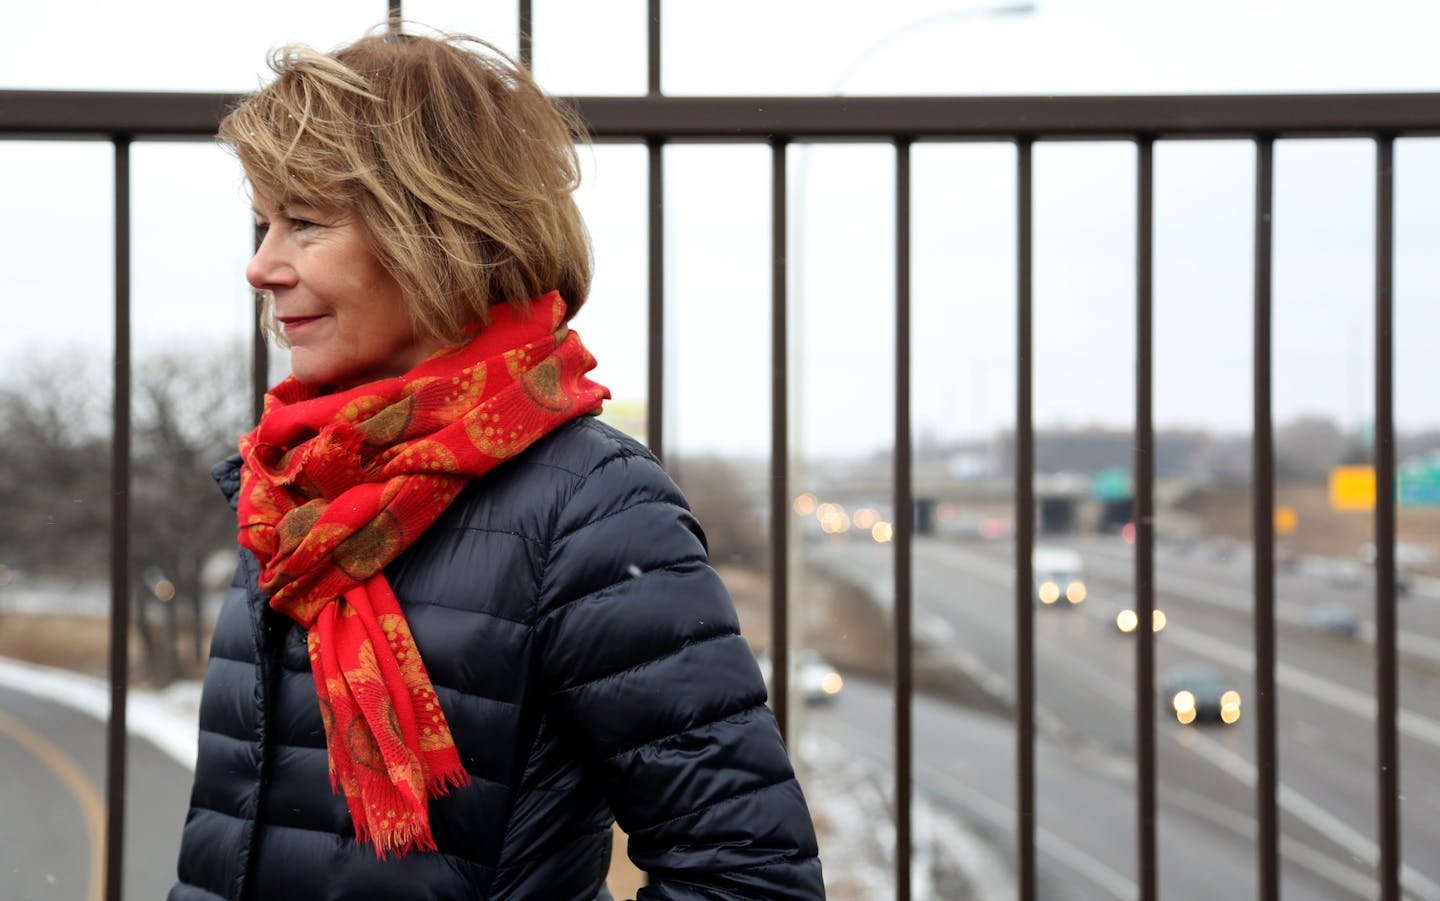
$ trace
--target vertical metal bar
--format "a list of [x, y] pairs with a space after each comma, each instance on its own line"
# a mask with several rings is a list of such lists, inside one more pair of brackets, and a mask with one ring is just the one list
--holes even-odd
[[1256, 755], [1258, 767], [1256, 807], [1258, 824], [1257, 850], [1260, 882], [1256, 896], [1264, 901], [1276, 901], [1279, 897], [1279, 830], [1277, 801], [1278, 761], [1276, 740], [1275, 647], [1274, 504], [1271, 335], [1272, 295], [1273, 136], [1262, 136], [1257, 139], [1254, 290], [1253, 509], [1253, 574], [1255, 637], [1255, 675], [1257, 699]]
[[663, 428], [665, 352], [664, 243], [664, 180], [663, 176], [664, 142], [657, 138], [647, 139], [648, 155], [648, 344], [647, 429], [648, 445], [657, 458], [664, 459]]
[[1399, 817], [1397, 643], [1395, 543], [1396, 523], [1395, 437], [1393, 415], [1393, 275], [1394, 183], [1393, 136], [1381, 135], [1377, 141], [1375, 351], [1375, 431], [1374, 462], [1376, 478], [1375, 536], [1376, 556], [1376, 632], [1377, 742], [1381, 899], [1395, 901], [1401, 898], [1401, 837]]
[[1029, 137], [1017, 139], [1017, 272], [1015, 537], [1017, 798], [1017, 886], [1020, 899], [1037, 898], [1035, 827], [1034, 638], [1033, 550], [1035, 537], [1034, 452], [1032, 388], [1032, 169], [1033, 141]]
[[262, 326], [262, 319], [264, 315], [264, 304], [258, 292], [256, 296], [254, 323], [252, 331], [251, 380], [252, 402], [252, 422], [257, 425], [263, 413], [264, 398], [268, 388], [268, 347], [266, 334]]
[[895, 251], [896, 295], [895, 373], [896, 383], [894, 457], [894, 574], [895, 737], [896, 901], [911, 901], [912, 816], [911, 812], [913, 739], [912, 544], [914, 513], [912, 473], [910, 370], [911, 366], [910, 225], [910, 139], [896, 139]]
[[[269, 385], [268, 360], [268, 342], [263, 323], [267, 311], [263, 293], [258, 291], [254, 295], [254, 314], [252, 328], [251, 380], [252, 400], [252, 422], [258, 423], [263, 412], [264, 397]], [[253, 245], [257, 253], [266, 232], [257, 223], [253, 236]]]
[[107, 822], [105, 840], [105, 896], [108, 901], [121, 901], [122, 890], [127, 759], [126, 732], [128, 677], [128, 629], [130, 617], [130, 454], [131, 450], [130, 261], [130, 136], [114, 136], [114, 175], [115, 281], [113, 379], [114, 384], [111, 477], [111, 612], [109, 644], [110, 713], [107, 725], [106, 776]]
[[518, 31], [520, 62], [526, 70], [533, 70], [533, 44], [532, 40], [533, 14], [531, 0], [519, 0], [518, 7]]
[[647, 94], [652, 97], [661, 95], [661, 0], [648, 0], [647, 19]]
[[791, 610], [789, 603], [789, 584], [791, 557], [791, 434], [789, 428], [789, 346], [788, 271], [785, 252], [789, 226], [786, 216], [786, 138], [771, 138], [770, 143], [770, 685], [770, 701], [785, 744], [792, 744], [789, 697], [791, 690]]
[[1145, 136], [1138, 139], [1137, 236], [1135, 449], [1134, 454], [1135, 588], [1140, 625], [1137, 629], [1136, 662], [1137, 874], [1140, 901], [1155, 901], [1157, 894], [1155, 717], [1154, 712], [1154, 532], [1153, 315], [1153, 138]]
[[782, 737], [788, 746], [793, 746], [789, 717], [789, 604], [790, 454], [788, 438], [788, 280], [787, 257], [788, 226], [787, 211], [787, 141], [781, 137], [770, 141], [772, 170], [771, 221], [772, 253], [771, 344], [771, 520], [770, 527], [771, 565], [771, 661], [772, 683], [771, 702]]

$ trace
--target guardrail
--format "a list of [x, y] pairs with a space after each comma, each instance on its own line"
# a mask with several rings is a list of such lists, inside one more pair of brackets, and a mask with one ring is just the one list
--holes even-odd
[[[1391, 485], [1395, 474], [1393, 395], [1393, 157], [1396, 138], [1440, 134], [1440, 94], [1000, 97], [667, 97], [660, 93], [660, 0], [650, 0], [648, 94], [641, 97], [571, 97], [596, 141], [642, 143], [648, 148], [649, 272], [647, 435], [656, 454], [664, 456], [665, 250], [662, 227], [664, 147], [681, 142], [761, 142], [771, 151], [772, 282], [771, 511], [773, 705], [783, 732], [790, 736], [788, 642], [789, 474], [787, 205], [788, 151], [792, 144], [864, 140], [889, 142], [894, 148], [895, 224], [894, 619], [896, 899], [910, 901], [913, 651], [910, 293], [910, 153], [917, 141], [1009, 141], [1017, 148], [1017, 247], [1015, 536], [1017, 885], [1020, 898], [1036, 898], [1034, 625], [1031, 599], [1035, 452], [1032, 406], [1032, 156], [1037, 141], [1084, 138], [1130, 141], [1138, 147], [1135, 334], [1135, 576], [1137, 615], [1145, 623], [1154, 607], [1154, 573], [1152, 371], [1153, 160], [1155, 143], [1173, 139], [1248, 139], [1255, 147], [1253, 511], [1258, 853], [1260, 899], [1279, 898], [1279, 840], [1275, 692], [1274, 460], [1271, 403], [1271, 216], [1276, 139], [1363, 136], [1376, 144], [1375, 459], [1377, 485]], [[233, 94], [0, 91], [0, 137], [108, 141], [114, 148], [115, 324], [111, 547], [111, 710], [107, 748], [106, 898], [119, 901], [124, 838], [126, 693], [128, 688], [130, 416], [130, 146], [136, 140], [180, 140], [210, 137]], [[1381, 489], [1376, 503], [1376, 664], [1380, 898], [1401, 898], [1397, 709], [1395, 497]], [[1154, 637], [1143, 628], [1136, 635], [1136, 856], [1140, 899], [1157, 899]], [[257, 327], [254, 338], [253, 383], [257, 415], [266, 375], [265, 342]], [[529, 33], [530, 3], [521, 2], [520, 30]], [[529, 61], [529, 41], [522, 37], [521, 58]]]

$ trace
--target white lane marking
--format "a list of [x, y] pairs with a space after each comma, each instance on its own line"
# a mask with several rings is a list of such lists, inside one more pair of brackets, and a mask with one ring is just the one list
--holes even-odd
[[[1378, 866], [1379, 846], [1288, 785], [1282, 783], [1277, 786], [1277, 804], [1372, 866]], [[1279, 684], [1373, 721], [1376, 713], [1374, 700], [1354, 690], [1287, 664], [1276, 664], [1276, 679]], [[1170, 641], [1187, 644], [1193, 649], [1249, 673], [1253, 667], [1253, 654], [1201, 633], [1171, 625], [1165, 630]], [[1215, 741], [1195, 732], [1194, 743], [1205, 745], [1212, 752], [1203, 756], [1250, 788], [1256, 783], [1255, 766]], [[1401, 708], [1397, 714], [1398, 729], [1409, 737], [1440, 748], [1440, 723]], [[1406, 891], [1429, 901], [1440, 901], [1440, 885], [1410, 866], [1402, 864], [1402, 881]], [[992, 578], [1002, 573], [1007, 583], [1012, 582], [1008, 568], [977, 559], [971, 570]], [[1248, 598], [1244, 610], [1250, 610]]]
[[[1376, 844], [1283, 782], [1277, 786], [1277, 805], [1334, 841], [1352, 855], [1373, 867], [1379, 864], [1379, 850]], [[1224, 771], [1248, 788], [1253, 788], [1257, 781], [1257, 772], [1253, 764], [1215, 740], [1194, 730], [1188, 730], [1186, 744], [1218, 768]], [[1407, 865], [1402, 865], [1401, 876], [1406, 892], [1428, 901], [1440, 901], [1440, 885]]]
[[[1329, 704], [1373, 723], [1377, 716], [1377, 702], [1373, 697], [1288, 664], [1277, 663], [1275, 676], [1277, 684], [1307, 695], [1323, 703]], [[1171, 626], [1166, 631], [1169, 640], [1187, 645], [1192, 649], [1248, 673], [1253, 672], [1253, 653], [1198, 632], [1181, 627]], [[1397, 715], [1398, 729], [1402, 734], [1440, 750], [1440, 723], [1402, 708]]]
[[[1138, 895], [1138, 887], [1134, 882], [1054, 833], [1036, 826], [1036, 847], [1064, 866], [1082, 876], [1104, 891], [1122, 899], [1132, 899]], [[994, 826], [1014, 835], [1016, 814], [1014, 809], [975, 790], [944, 770], [918, 760], [918, 767], [939, 791], [953, 803], [976, 814]], [[867, 746], [872, 757], [884, 760], [888, 751], [873, 734], [841, 722], [851, 734], [851, 742]]]
[[[1372, 697], [1289, 664], [1277, 663], [1276, 678], [1278, 683], [1306, 694], [1317, 700], [1374, 722], [1376, 715], [1375, 701]], [[1200, 652], [1247, 672], [1253, 670], [1253, 653], [1248, 649], [1241, 650], [1217, 639], [1171, 623], [1166, 629], [1167, 640], [1179, 640]], [[1402, 707], [1396, 712], [1399, 731], [1408, 737], [1440, 749], [1440, 723]], [[1235, 599], [1242, 593], [1212, 587], [1200, 582], [1165, 576], [1163, 588], [1178, 582], [1190, 582], [1197, 592], [1203, 591], [1219, 605], [1250, 613], [1252, 609], [1249, 596], [1244, 594], [1243, 603]], [[964, 553], [967, 569], [998, 581], [1011, 582], [1009, 568]], [[1409, 636], [1413, 640], [1429, 642], [1440, 648], [1440, 643], [1417, 636]], [[1277, 601], [1277, 617], [1281, 614], [1280, 605], [1284, 603]], [[1297, 614], [1293, 618], [1298, 622], [1304, 618]], [[1440, 660], [1440, 649], [1434, 659]], [[995, 579], [997, 574], [1006, 578]]]
[[[1279, 839], [1281, 856], [1361, 898], [1373, 898], [1376, 890], [1376, 882], [1373, 875], [1348, 867], [1333, 858], [1282, 834]], [[1170, 803], [1215, 826], [1233, 833], [1246, 842], [1254, 842], [1257, 832], [1255, 820], [1205, 796], [1186, 789], [1169, 789]]]
[[[1254, 613], [1253, 594], [1168, 571], [1157, 579], [1157, 588], [1163, 591], [1172, 591], [1194, 600], [1246, 614]], [[1431, 662], [1440, 662], [1440, 640], [1408, 632], [1398, 632], [1396, 638], [1397, 649], [1400, 653], [1415, 656]], [[1306, 605], [1282, 598], [1276, 595], [1275, 610], [1277, 620], [1294, 625], [1306, 625]], [[1097, 558], [1112, 572], [1123, 563], [1103, 551], [1090, 547], [1086, 549], [1087, 562], [1093, 563]], [[1374, 645], [1374, 624], [1369, 622], [1361, 623], [1360, 640]]]

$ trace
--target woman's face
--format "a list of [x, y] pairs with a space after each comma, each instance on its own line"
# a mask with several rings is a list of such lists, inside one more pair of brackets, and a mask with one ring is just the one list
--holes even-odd
[[258, 221], [266, 230], [264, 240], [246, 269], [247, 280], [257, 289], [273, 292], [273, 313], [290, 346], [293, 373], [304, 385], [347, 388], [408, 372], [442, 345], [439, 341], [417, 337], [400, 286], [371, 252], [360, 220], [347, 211], [286, 202], [256, 194], [255, 209]]

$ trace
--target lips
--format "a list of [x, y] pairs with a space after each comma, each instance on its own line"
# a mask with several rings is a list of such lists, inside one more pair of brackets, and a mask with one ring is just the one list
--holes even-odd
[[283, 330], [287, 332], [295, 330], [317, 321], [324, 317], [322, 316], [277, 316], [276, 319], [280, 324]]

